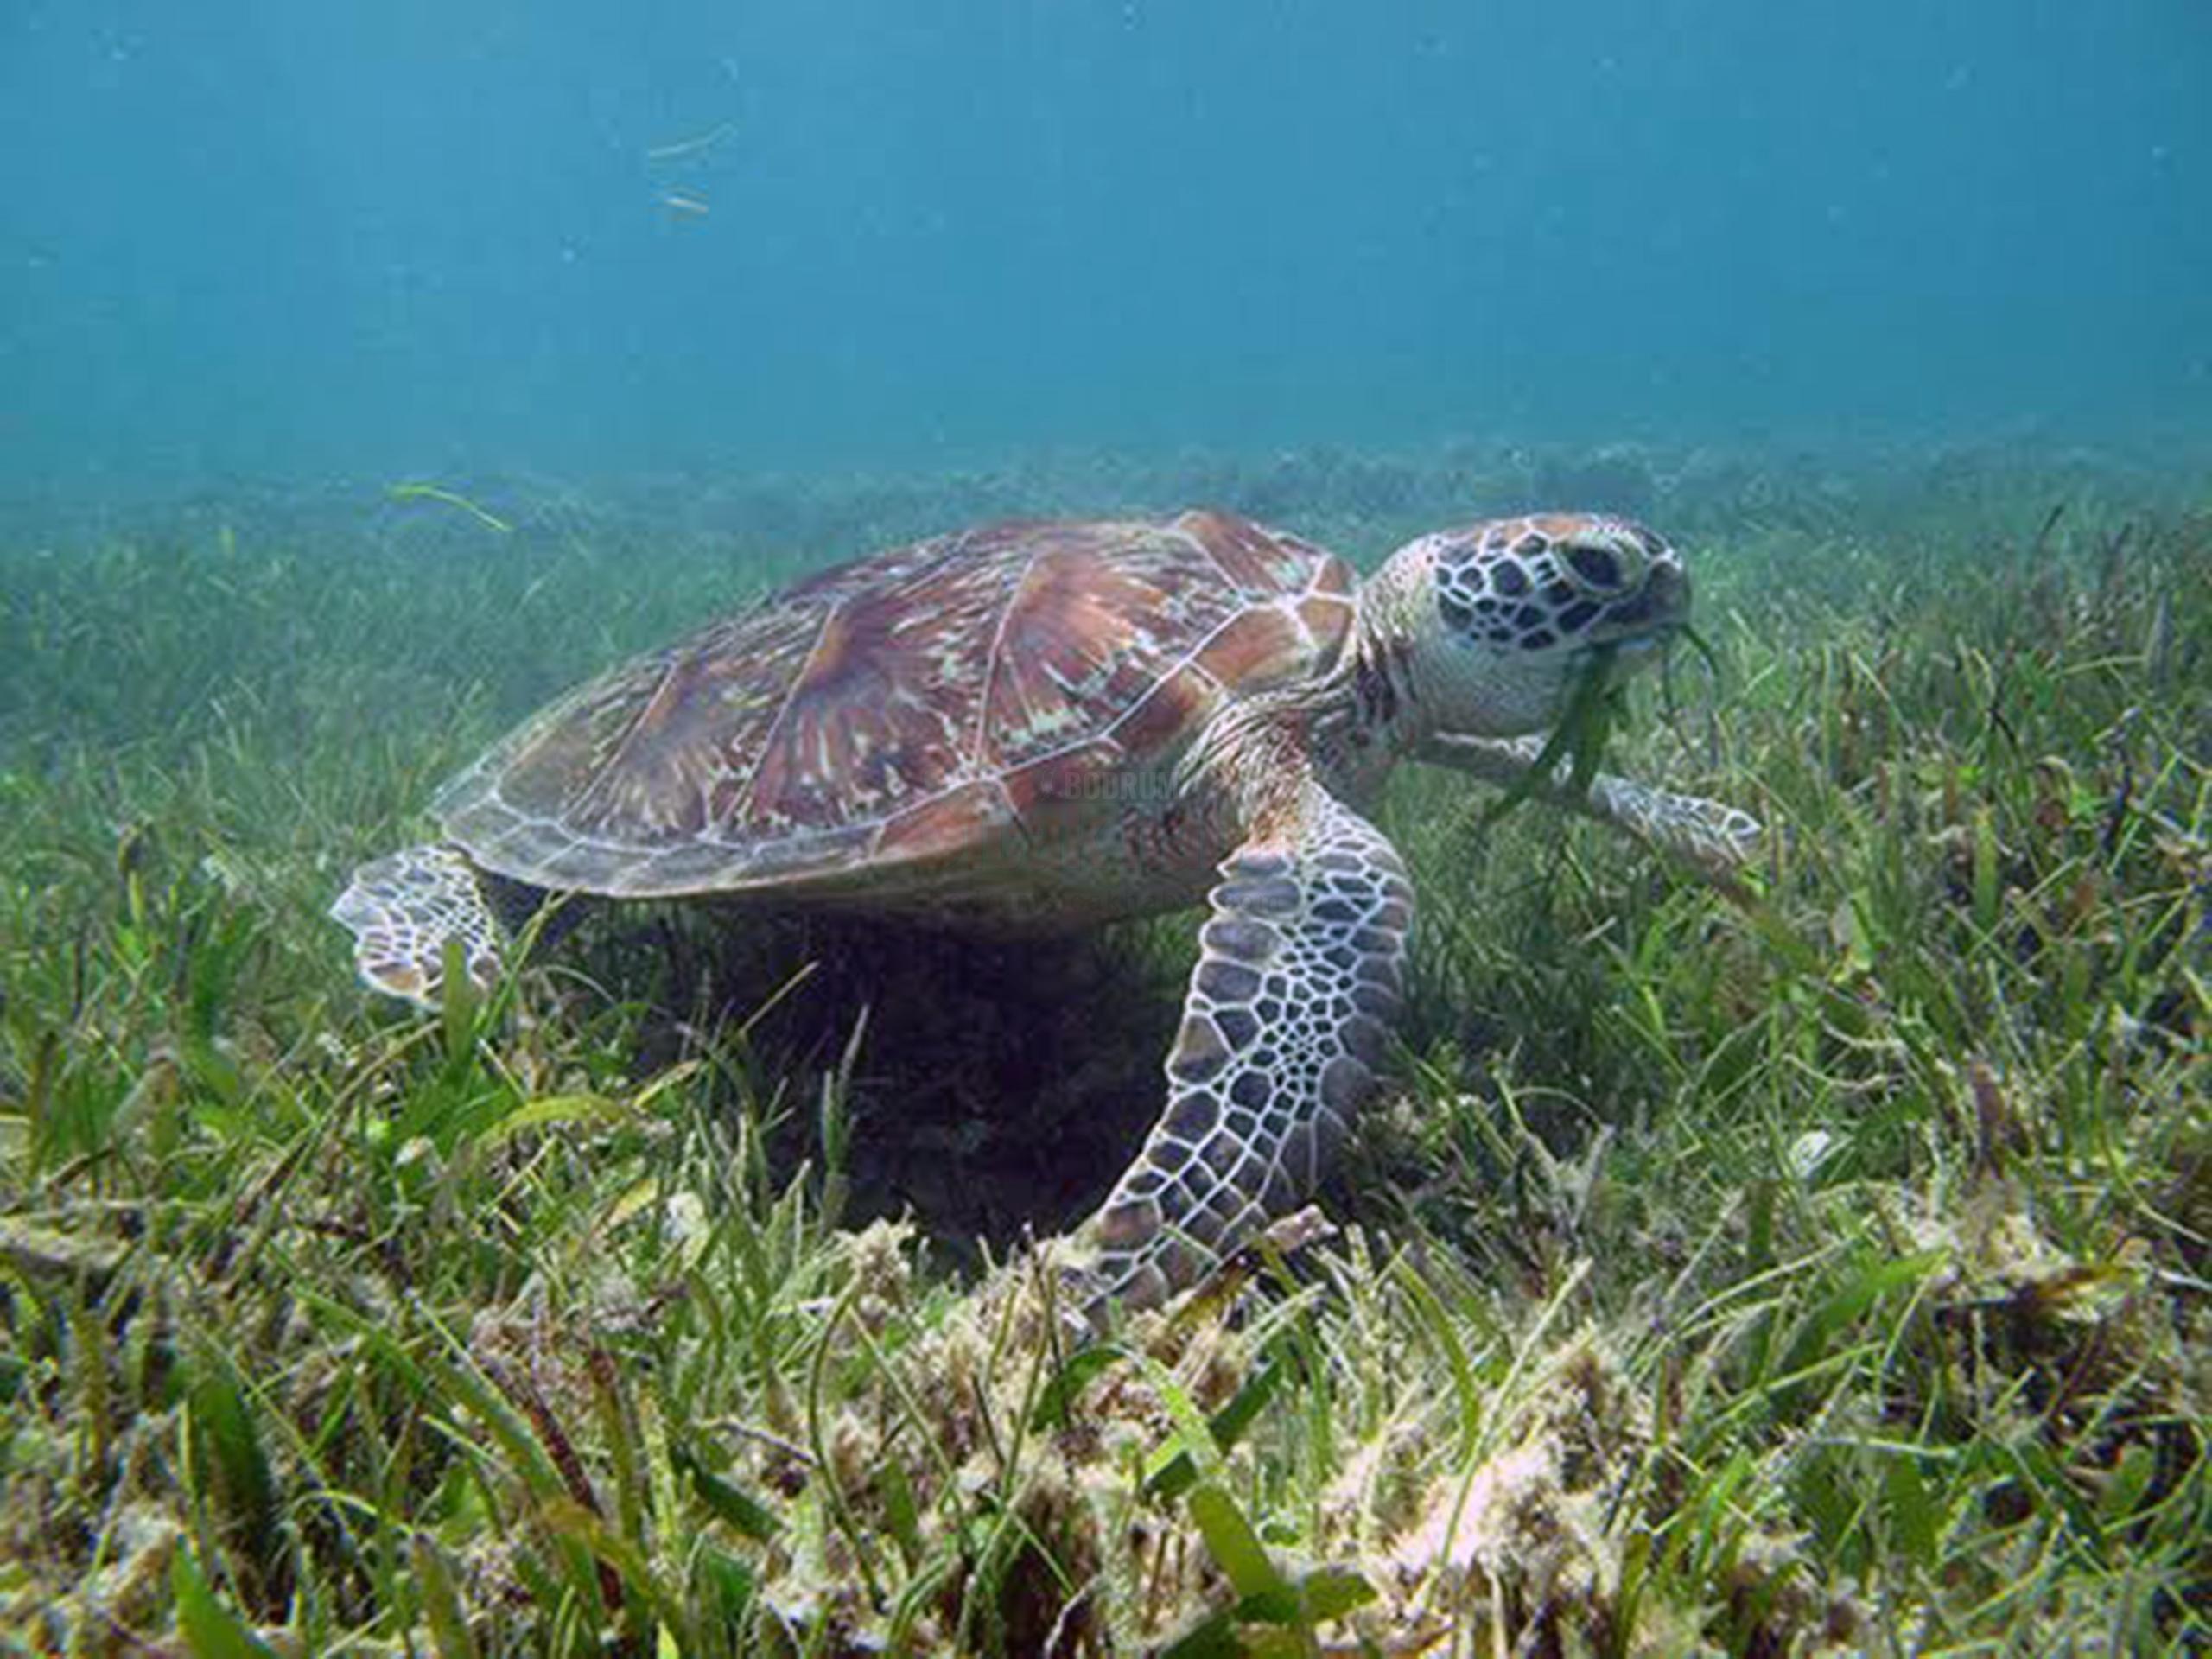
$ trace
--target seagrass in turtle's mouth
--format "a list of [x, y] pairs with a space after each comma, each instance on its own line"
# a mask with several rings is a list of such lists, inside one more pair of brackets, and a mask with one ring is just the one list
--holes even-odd
[[1564, 667], [1560, 707], [1534, 762], [1481, 816], [1484, 826], [1495, 824], [1541, 787], [1558, 780], [1563, 764], [1570, 795], [1580, 797], [1597, 773], [1612, 730], [1626, 712], [1623, 683], [1628, 669], [1618, 659], [1635, 647], [1657, 642], [1647, 635], [1619, 644], [1601, 643], [1577, 648], [1567, 655]]
[[1651, 634], [1621, 641], [1596, 644], [1574, 652], [1570, 668], [1566, 698], [1553, 738], [1572, 764], [1573, 774], [1579, 778], [1594, 772], [1613, 730], [1626, 716], [1625, 679], [1646, 649], [1656, 642]]
[[1580, 797], [1599, 772], [1614, 733], [1628, 718], [1627, 683], [1634, 675], [1667, 658], [1675, 643], [1685, 639], [1709, 658], [1711, 651], [1688, 622], [1687, 582], [1676, 582], [1651, 608], [1663, 619], [1635, 627], [1635, 631], [1608, 638], [1599, 626], [1567, 653], [1559, 713], [1528, 776], [1528, 786], [1511, 789], [1485, 817], [1491, 823], [1524, 798], [1538, 781], [1564, 778], [1570, 796]]

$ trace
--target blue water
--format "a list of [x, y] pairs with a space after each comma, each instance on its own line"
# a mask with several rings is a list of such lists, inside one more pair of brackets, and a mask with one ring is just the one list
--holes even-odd
[[2129, 444], [2212, 432], [2212, 9], [2198, 0], [1903, 0], [1872, 4], [1685, 0], [1352, 4], [1351, 0], [5, 0], [0, 13], [0, 486], [525, 467], [555, 471], [938, 464], [1059, 446], [1390, 445], [1476, 435], [1575, 442], [2018, 435]]

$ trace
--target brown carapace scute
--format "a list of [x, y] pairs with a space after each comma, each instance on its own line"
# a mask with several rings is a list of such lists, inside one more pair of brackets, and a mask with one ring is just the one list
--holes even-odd
[[[616, 666], [528, 721], [448, 785], [431, 803], [442, 838], [364, 865], [334, 906], [371, 986], [435, 1006], [449, 959], [488, 986], [537, 892], [611, 899], [720, 895], [777, 909], [824, 906], [918, 918], [952, 928], [1051, 932], [1205, 904], [1208, 909], [1159, 1124], [1082, 1235], [1085, 1295], [1151, 1303], [1191, 1283], [1314, 1185], [1382, 1070], [1403, 985], [1414, 894], [1399, 855], [1369, 816], [1389, 768], [1402, 759], [1448, 766], [1497, 785], [1517, 779], [1597, 647], [1616, 663], [1650, 658], [1686, 622], [1690, 588], [1678, 555], [1650, 530], [1610, 515], [1557, 513], [1489, 521], [1410, 542], [1364, 581], [1329, 550], [1226, 512], [1196, 511], [1164, 519], [1005, 523], [933, 538], [827, 570], [670, 646]], [[1733, 809], [1602, 774], [1571, 805], [1713, 870], [1747, 856], [1759, 826]]]

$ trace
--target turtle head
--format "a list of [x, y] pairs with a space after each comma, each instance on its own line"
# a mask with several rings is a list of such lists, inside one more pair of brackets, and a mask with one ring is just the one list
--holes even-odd
[[1691, 590], [1679, 555], [1658, 536], [1630, 520], [1602, 514], [1555, 513], [1490, 521], [1422, 537], [1398, 550], [1376, 580], [1389, 594], [1390, 628], [1407, 650], [1407, 668], [1427, 727], [1487, 738], [1513, 736], [1545, 728], [1556, 722], [1593, 649], [1613, 646], [1618, 665], [1656, 659], [1688, 622]]

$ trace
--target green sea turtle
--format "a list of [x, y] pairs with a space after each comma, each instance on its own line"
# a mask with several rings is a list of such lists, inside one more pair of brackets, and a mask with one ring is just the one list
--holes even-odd
[[[1414, 540], [1362, 583], [1346, 563], [1312, 543], [1220, 512], [1191, 512], [1165, 521], [1010, 523], [934, 538], [823, 572], [683, 641], [614, 668], [529, 721], [444, 787], [432, 804], [446, 838], [365, 864], [335, 905], [370, 985], [426, 1005], [436, 1001], [451, 941], [477, 982], [496, 978], [511, 906], [552, 893], [851, 908], [986, 930], [1058, 931], [1209, 904], [1182, 1024], [1166, 1063], [1167, 1104], [1143, 1149], [1085, 1228], [1087, 1282], [1101, 1294], [1152, 1303], [1192, 1281], [1312, 1185], [1376, 1079], [1403, 992], [1414, 895], [1399, 855], [1368, 814], [1394, 762], [1428, 760], [1511, 785], [1540, 758], [1533, 734], [1555, 721], [1591, 658], [1649, 658], [1685, 625], [1690, 589], [1676, 552], [1644, 527], [1612, 517], [1564, 513], [1491, 521]], [[1600, 774], [1568, 804], [1713, 868], [1743, 858], [1759, 827], [1733, 809]]]

